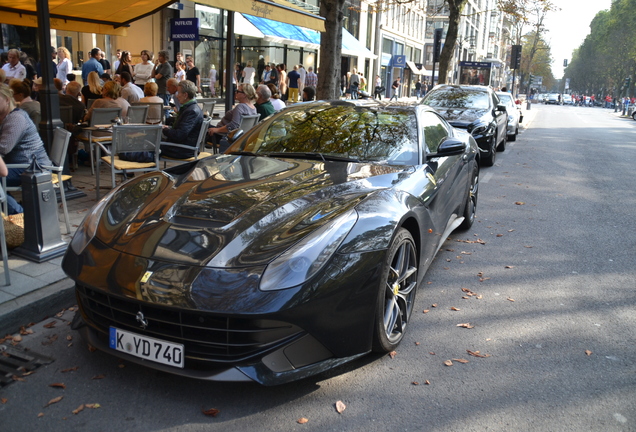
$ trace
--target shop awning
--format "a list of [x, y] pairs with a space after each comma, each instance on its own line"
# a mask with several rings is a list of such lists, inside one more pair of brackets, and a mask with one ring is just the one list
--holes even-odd
[[[81, 1], [49, 0], [49, 6], [50, 24], [51, 28], [61, 30], [125, 36], [128, 25], [132, 22], [157, 12], [169, 5], [176, 2], [176, 0], [87, 0]], [[0, 23], [31, 27], [38, 27], [35, 0], [0, 0]]]
[[[318, 49], [320, 46], [320, 32], [290, 24], [275, 21], [265, 18], [257, 17], [247, 14], [243, 14], [246, 20], [250, 23], [263, 34], [263, 39], [269, 41], [313, 49]], [[377, 57], [361, 43], [349, 32], [343, 28], [342, 45], [342, 54], [346, 55], [372, 58]]]
[[197, 3], [202, 4], [221, 9], [238, 12], [252, 16], [282, 23], [288, 23], [297, 26], [321, 32], [325, 32], [324, 22], [324, 18], [307, 11], [284, 0], [196, 0]]
[[414, 62], [410, 61], [407, 61], [406, 63], [410, 70], [415, 74], [420, 75], [424, 73], [419, 69], [417, 67]]

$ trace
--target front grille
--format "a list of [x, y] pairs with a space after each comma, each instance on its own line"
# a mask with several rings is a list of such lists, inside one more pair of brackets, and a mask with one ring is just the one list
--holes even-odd
[[[220, 362], [235, 362], [259, 355], [296, 337], [303, 333], [302, 329], [288, 323], [273, 320], [259, 319], [230, 318], [199, 311], [170, 308], [141, 302], [132, 299], [116, 296], [83, 286], [76, 285], [80, 308], [89, 324], [107, 335], [110, 326], [156, 338], [183, 344], [185, 348], [186, 359], [191, 359]], [[136, 319], [136, 314], [141, 311], [148, 322], [146, 330], [142, 329]]]

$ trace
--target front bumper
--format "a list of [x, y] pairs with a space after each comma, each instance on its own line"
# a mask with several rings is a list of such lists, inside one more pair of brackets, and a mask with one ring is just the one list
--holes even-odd
[[[63, 262], [63, 268], [75, 281], [81, 320], [77, 326], [88, 341], [97, 348], [130, 361], [175, 374], [216, 381], [239, 381], [252, 380], [265, 385], [278, 384], [312, 375], [353, 359], [370, 351], [381, 264], [385, 251], [377, 251], [360, 254], [335, 255], [319, 275], [304, 285], [280, 291], [262, 292], [257, 287], [262, 268], [244, 269], [211, 269], [154, 261], [117, 252], [94, 240], [79, 257], [70, 248]], [[108, 335], [110, 326], [185, 345], [185, 368], [181, 369], [144, 360], [109, 348]], [[148, 321], [147, 329], [141, 329], [134, 317], [141, 311]]]

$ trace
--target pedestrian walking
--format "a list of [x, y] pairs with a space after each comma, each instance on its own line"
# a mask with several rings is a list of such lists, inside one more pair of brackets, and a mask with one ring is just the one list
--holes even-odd
[[399, 89], [401, 85], [401, 81], [400, 83], [401, 78], [400, 77], [396, 77], [398, 78], [393, 82], [392, 87], [393, 94], [392, 95], [390, 99], [391, 102], [395, 97], [396, 102], [398, 100], [399, 94]]

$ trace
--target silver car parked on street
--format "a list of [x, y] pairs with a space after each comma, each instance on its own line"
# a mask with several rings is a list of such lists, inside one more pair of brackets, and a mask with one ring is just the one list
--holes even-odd
[[505, 105], [507, 112], [508, 116], [507, 125], [507, 141], [515, 141], [518, 133], [519, 127], [523, 117], [521, 113], [520, 106], [516, 105], [511, 93], [505, 92], [497, 92], [502, 104]]

